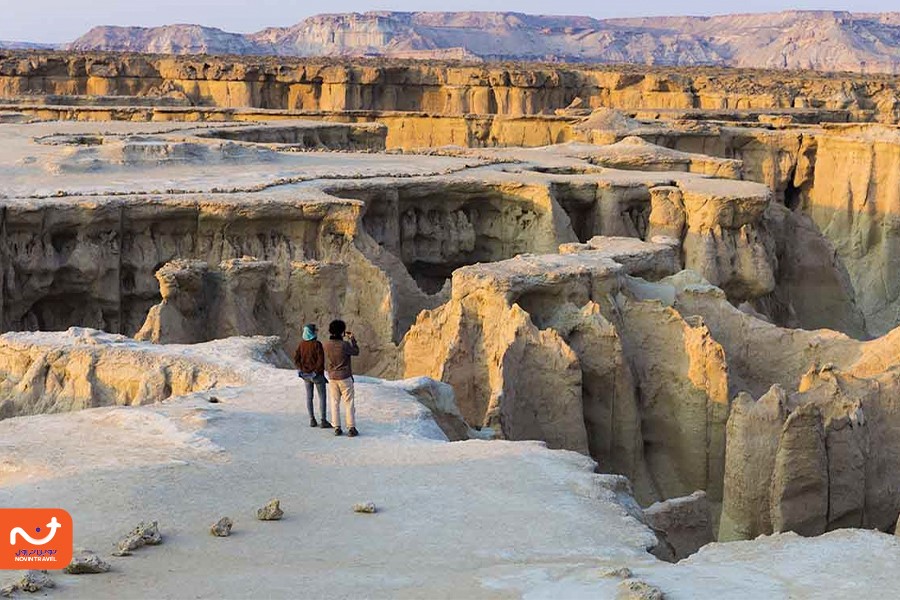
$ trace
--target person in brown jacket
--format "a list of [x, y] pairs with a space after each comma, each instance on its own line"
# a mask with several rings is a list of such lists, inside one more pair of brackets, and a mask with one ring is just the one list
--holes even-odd
[[329, 339], [324, 342], [323, 346], [326, 358], [326, 371], [330, 381], [329, 385], [332, 407], [332, 417], [335, 421], [335, 435], [342, 435], [341, 422], [340, 403], [344, 405], [349, 438], [359, 435], [355, 425], [355, 401], [351, 362], [351, 357], [359, 355], [360, 350], [356, 340], [352, 333], [346, 330], [346, 323], [341, 320], [333, 320], [329, 326]]
[[325, 376], [325, 356], [322, 344], [317, 339], [317, 328], [315, 324], [306, 324], [303, 330], [302, 339], [294, 355], [294, 362], [298, 370], [298, 375], [304, 382], [306, 389], [308, 411], [310, 419], [310, 427], [315, 427], [319, 425], [315, 417], [313, 404], [314, 386], [318, 393], [320, 408], [321, 428], [332, 428], [327, 419], [326, 408], [326, 386], [327, 380]]

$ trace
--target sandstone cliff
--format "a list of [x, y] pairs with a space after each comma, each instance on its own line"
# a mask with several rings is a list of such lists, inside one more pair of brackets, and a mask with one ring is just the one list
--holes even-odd
[[724, 471], [724, 488], [720, 539], [745, 539], [774, 531], [793, 530], [810, 536], [845, 526], [887, 528], [900, 506], [887, 488], [897, 483], [885, 470], [896, 450], [896, 424], [892, 416], [896, 383], [893, 375], [898, 359], [894, 341], [900, 329], [874, 341], [860, 342], [831, 331], [809, 331], [785, 329], [766, 323], [729, 305], [721, 292], [683, 273], [655, 284], [629, 284], [630, 293], [663, 301], [688, 319], [701, 319], [722, 349], [728, 366], [728, 384], [733, 400], [727, 426]]
[[846, 267], [870, 332], [876, 335], [884, 334], [895, 326], [900, 309], [900, 286], [895, 275], [900, 264], [900, 241], [896, 234], [900, 209], [900, 185], [897, 174], [900, 167], [900, 136], [894, 129], [870, 128], [828, 129], [825, 134], [818, 137], [814, 178], [805, 207], [811, 219], [832, 243], [836, 253]]
[[480, 65], [354, 59], [348, 62], [311, 58], [233, 58], [86, 53], [2, 52], [0, 56], [0, 99], [36, 95], [159, 96], [176, 91], [196, 105], [318, 111], [417, 111], [445, 115], [534, 115], [566, 108], [578, 97], [588, 106], [630, 109], [822, 109], [850, 111], [857, 120], [879, 119], [896, 123], [900, 109], [898, 86], [892, 78], [881, 76], [840, 75], [755, 72], [709, 68], [666, 70], [649, 67], [610, 67], [488, 64]]

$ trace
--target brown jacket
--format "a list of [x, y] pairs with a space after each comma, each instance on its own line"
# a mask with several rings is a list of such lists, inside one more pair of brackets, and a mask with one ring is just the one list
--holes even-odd
[[294, 356], [294, 362], [299, 371], [305, 373], [314, 373], [321, 374], [324, 372], [325, 360], [325, 356], [321, 342], [314, 340], [307, 341], [305, 340], [300, 342]]
[[344, 380], [352, 377], [351, 356], [359, 355], [360, 351], [355, 338], [350, 337], [350, 341], [328, 339], [323, 344], [327, 362], [327, 374], [329, 379], [334, 380]]

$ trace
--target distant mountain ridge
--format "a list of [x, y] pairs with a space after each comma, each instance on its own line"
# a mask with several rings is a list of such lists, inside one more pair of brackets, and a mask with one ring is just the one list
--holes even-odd
[[149, 52], [167, 54], [243, 54], [298, 56], [371, 56], [476, 60], [519, 60], [565, 62], [625, 63], [682, 66], [708, 65], [763, 68], [900, 73], [900, 13], [855, 13], [836, 11], [788, 11], [779, 13], [741, 14], [707, 17], [656, 17], [601, 20], [576, 16], [544, 16], [507, 12], [379, 12], [315, 15], [293, 26], [269, 28], [252, 34], [238, 34], [198, 25], [172, 25], [152, 28], [103, 26], [94, 28], [66, 47], [73, 50]]
[[18, 41], [0, 40], [0, 49], [17, 50], [53, 50], [62, 49], [67, 46], [63, 44], [35, 43]]

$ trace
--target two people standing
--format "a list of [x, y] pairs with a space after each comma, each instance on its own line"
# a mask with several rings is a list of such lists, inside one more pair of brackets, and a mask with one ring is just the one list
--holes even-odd
[[[326, 420], [326, 401], [325, 384], [328, 384], [332, 418], [335, 422], [334, 433], [337, 437], [343, 434], [341, 419], [340, 405], [343, 404], [348, 436], [353, 438], [359, 434], [355, 426], [355, 398], [352, 372], [351, 357], [359, 355], [360, 350], [356, 340], [352, 333], [347, 331], [345, 321], [335, 320], [329, 324], [329, 339], [322, 343], [317, 338], [317, 329], [315, 324], [308, 324], [304, 327], [301, 341], [295, 353], [294, 360], [299, 375], [303, 380], [306, 387], [307, 403], [311, 427], [331, 428], [332, 424]], [[314, 389], [318, 392], [320, 409], [321, 424], [316, 422], [313, 407], [313, 399]]]

